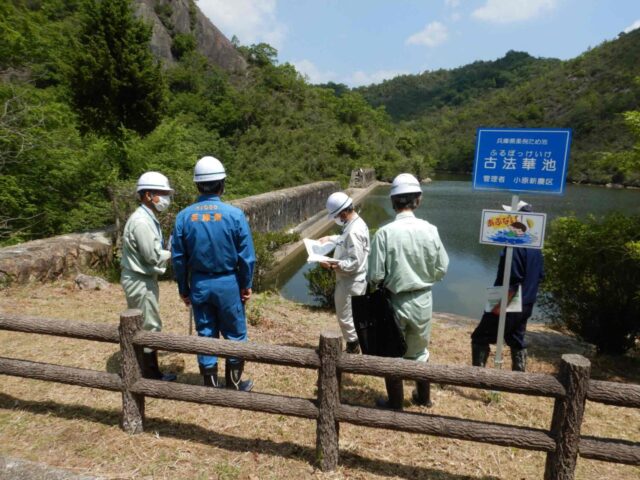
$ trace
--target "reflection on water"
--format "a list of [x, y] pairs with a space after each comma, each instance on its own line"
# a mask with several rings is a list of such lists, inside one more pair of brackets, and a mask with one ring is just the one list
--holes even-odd
[[[423, 203], [416, 212], [417, 216], [437, 226], [450, 259], [448, 275], [434, 287], [434, 310], [479, 318], [485, 300], [484, 296], [485, 288], [493, 284], [501, 247], [479, 244], [481, 209], [500, 209], [502, 204], [511, 204], [511, 194], [507, 192], [483, 192], [473, 191], [470, 180], [447, 180], [437, 180], [423, 187]], [[565, 196], [535, 195], [521, 195], [522, 199], [531, 203], [535, 212], [547, 213], [547, 229], [554, 218], [571, 214], [584, 218], [589, 214], [600, 215], [612, 210], [621, 210], [628, 214], [633, 213], [640, 214], [640, 191], [615, 190], [598, 187], [568, 185]], [[306, 280], [303, 275], [312, 265], [305, 264], [306, 253], [302, 253], [279, 274], [276, 285], [285, 297], [302, 303], [313, 304], [313, 300], [308, 294]], [[390, 204], [388, 187], [380, 187], [370, 194], [363, 202], [360, 213], [372, 231], [391, 220], [395, 216]]]

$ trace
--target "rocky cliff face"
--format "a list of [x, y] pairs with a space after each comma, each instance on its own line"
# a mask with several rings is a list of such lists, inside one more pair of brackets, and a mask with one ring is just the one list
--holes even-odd
[[177, 60], [171, 48], [177, 35], [192, 35], [195, 40], [197, 50], [214, 64], [229, 72], [243, 72], [246, 68], [246, 63], [244, 59], [236, 50], [228, 39], [218, 30], [200, 10], [194, 0], [135, 0], [135, 10], [137, 15], [143, 18], [152, 25], [153, 30], [151, 44], [151, 48], [155, 55], [162, 59], [167, 63], [172, 64]]

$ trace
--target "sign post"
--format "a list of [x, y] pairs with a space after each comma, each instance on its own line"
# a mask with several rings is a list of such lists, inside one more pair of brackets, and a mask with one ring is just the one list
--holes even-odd
[[[511, 213], [517, 213], [520, 192], [527, 192], [562, 195], [564, 193], [571, 139], [571, 129], [524, 129], [479, 128], [477, 134], [476, 153], [474, 163], [474, 171], [473, 188], [477, 190], [507, 190], [512, 192]], [[507, 239], [503, 242], [495, 241], [482, 241], [485, 235], [481, 232], [481, 243], [489, 243], [507, 245], [501, 295], [495, 358], [495, 368], [501, 368], [503, 362], [502, 356], [513, 252], [512, 242]], [[530, 248], [542, 248], [542, 237], [538, 246], [530, 243], [522, 246]], [[543, 225], [541, 237], [545, 236]], [[483, 212], [483, 231], [485, 225]]]
[[[503, 275], [501, 300], [500, 303], [499, 319], [494, 362], [494, 366], [500, 370], [502, 367], [502, 354], [504, 339], [504, 333], [506, 322], [506, 314], [508, 302], [509, 301], [508, 297], [510, 281], [513, 252], [513, 247], [507, 247], [506, 252], [505, 265]], [[519, 199], [519, 195], [512, 195], [511, 210], [513, 212], [517, 210], [517, 206]]]

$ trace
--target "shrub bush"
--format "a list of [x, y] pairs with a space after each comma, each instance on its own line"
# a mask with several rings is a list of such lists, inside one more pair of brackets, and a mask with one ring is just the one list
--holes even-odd
[[277, 231], [273, 232], [252, 232], [256, 257], [256, 262], [253, 281], [253, 290], [259, 292], [264, 289], [265, 281], [265, 277], [268, 272], [274, 265], [274, 252], [283, 245], [299, 240], [299, 233], [287, 233], [283, 231]]
[[556, 323], [566, 327], [588, 342], [595, 344], [599, 353], [622, 354], [634, 346], [640, 335], [640, 216], [628, 216], [618, 213], [612, 213], [599, 220], [592, 217], [585, 221], [570, 217], [556, 219], [552, 224], [545, 248], [545, 263], [546, 279], [542, 286], [544, 294], [541, 303], [542, 308]]
[[307, 272], [304, 273], [304, 276], [307, 281], [309, 291], [314, 299], [319, 303], [321, 308], [335, 310], [334, 295], [336, 281], [334, 272], [324, 269], [319, 265], [317, 265]]

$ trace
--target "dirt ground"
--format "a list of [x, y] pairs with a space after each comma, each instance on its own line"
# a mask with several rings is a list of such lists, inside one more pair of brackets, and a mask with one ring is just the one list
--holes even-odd
[[[80, 475], [92, 475], [107, 478], [252, 479], [314, 478], [321, 479], [538, 479], [543, 477], [545, 457], [544, 453], [340, 424], [340, 466], [336, 472], [324, 473], [314, 469], [315, 422], [296, 418], [157, 399], [146, 400], [146, 428], [144, 434], [129, 436], [118, 428], [121, 394], [0, 375], [0, 456], [42, 463]], [[80, 291], [69, 280], [49, 284], [0, 290], [0, 312], [99, 323], [117, 323], [126, 301], [118, 284], [104, 291]], [[405, 381], [405, 409], [410, 411], [549, 429], [553, 400], [504, 393], [492, 402], [488, 391], [433, 385], [432, 395], [435, 405], [430, 409], [410, 405], [411, 384]], [[251, 302], [250, 342], [316, 348], [321, 330], [338, 329], [332, 314], [298, 305], [275, 295], [256, 295]], [[0, 356], [117, 372], [119, 363], [117, 345], [0, 331]], [[555, 373], [561, 353], [579, 353], [592, 358], [593, 378], [640, 383], [640, 360], [637, 354], [618, 359], [595, 357], [590, 346], [541, 325], [532, 325], [528, 334], [530, 345], [529, 371]], [[435, 315], [430, 351], [433, 364], [470, 364], [469, 335], [475, 322], [448, 315]], [[255, 391], [310, 398], [314, 396], [317, 375], [314, 371], [249, 363], [245, 374], [255, 380]], [[640, 441], [640, 410], [588, 403], [582, 434]], [[188, 335], [189, 315], [177, 296], [175, 283], [161, 283], [161, 308], [166, 332]], [[343, 402], [370, 406], [385, 390], [381, 378], [343, 375]], [[640, 479], [640, 468], [579, 459], [576, 479]], [[179, 382], [201, 384], [195, 355], [161, 354], [161, 365], [179, 371]]]

